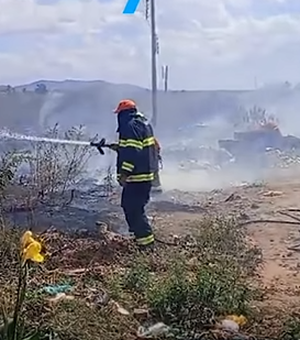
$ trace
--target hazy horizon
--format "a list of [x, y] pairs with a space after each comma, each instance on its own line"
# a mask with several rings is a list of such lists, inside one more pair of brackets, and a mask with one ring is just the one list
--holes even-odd
[[[300, 56], [300, 4], [298, 0], [269, 1], [241, 0], [166, 0], [156, 3], [157, 30], [159, 42], [158, 71], [160, 75], [162, 65], [169, 65], [170, 74], [169, 83], [171, 89], [246, 89], [260, 87], [265, 84], [288, 81], [292, 83], [299, 83], [300, 65], [298, 61]], [[145, 6], [142, 0], [135, 15], [122, 15], [125, 0], [22, 0], [1, 0], [0, 42], [0, 58], [2, 69], [1, 79], [4, 84], [27, 84], [36, 79], [104, 79], [109, 82], [121, 84], [134, 84], [148, 89], [151, 83], [150, 70], [150, 33], [149, 24], [145, 19]]]

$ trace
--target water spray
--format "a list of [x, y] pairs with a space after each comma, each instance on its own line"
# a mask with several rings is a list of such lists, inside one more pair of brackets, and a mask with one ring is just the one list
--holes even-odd
[[5, 140], [15, 140], [24, 141], [43, 142], [48, 143], [65, 144], [80, 145], [85, 146], [90, 145], [90, 142], [84, 141], [69, 140], [50, 138], [25, 135], [8, 131], [4, 130], [0, 131], [0, 139]]
[[96, 147], [102, 156], [103, 155], [105, 154], [103, 148], [111, 148], [113, 144], [107, 144], [105, 138], [103, 138], [98, 142], [79, 141], [73, 140], [58, 139], [52, 138], [34, 136], [30, 136], [17, 133], [10, 132], [10, 131], [3, 130], [1, 131], [0, 132], [0, 139], [5, 140], [15, 140], [24, 141], [41, 142], [45, 143], [66, 144], [72, 145], [89, 146]]

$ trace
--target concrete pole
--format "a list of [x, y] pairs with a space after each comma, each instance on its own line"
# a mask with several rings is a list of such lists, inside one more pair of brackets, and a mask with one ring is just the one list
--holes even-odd
[[165, 66], [165, 70], [164, 74], [165, 72], [164, 83], [164, 91], [167, 92], [168, 90], [168, 84], [169, 70], [168, 65]]
[[157, 39], [156, 28], [155, 7], [155, 0], [150, 0], [150, 13], [151, 35], [151, 62], [152, 84], [152, 123], [154, 128], [157, 124], [157, 114], [158, 110], [157, 103]]

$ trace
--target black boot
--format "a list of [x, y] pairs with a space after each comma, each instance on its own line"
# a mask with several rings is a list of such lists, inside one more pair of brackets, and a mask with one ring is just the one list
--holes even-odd
[[138, 250], [143, 253], [153, 253], [155, 249], [155, 242], [152, 243], [147, 245], [138, 245]]

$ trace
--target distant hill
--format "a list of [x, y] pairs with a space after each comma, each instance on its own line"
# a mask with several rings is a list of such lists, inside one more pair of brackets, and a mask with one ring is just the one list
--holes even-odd
[[[0, 86], [0, 126], [21, 132], [30, 130], [35, 133], [41, 133], [46, 126], [53, 126], [57, 121], [65, 128], [81, 124], [86, 125], [91, 132], [105, 134], [109, 131], [114, 131], [115, 125], [115, 117], [111, 112], [121, 98], [132, 98], [138, 103], [140, 110], [151, 117], [151, 90], [125, 84], [114, 84], [103, 81], [82, 81], [72, 80], [58, 81], [42, 80], [33, 83], [15, 87], [12, 92], [6, 93], [4, 88]], [[171, 91], [158, 93], [159, 116], [157, 130], [157, 134], [169, 134], [175, 137], [177, 129], [186, 125], [200, 123], [218, 116], [229, 117], [239, 110], [240, 106], [262, 105], [273, 110], [290, 105], [291, 102], [300, 104], [300, 89], [281, 85], [255, 91]], [[45, 84], [48, 93], [34, 93], [39, 84]]]

